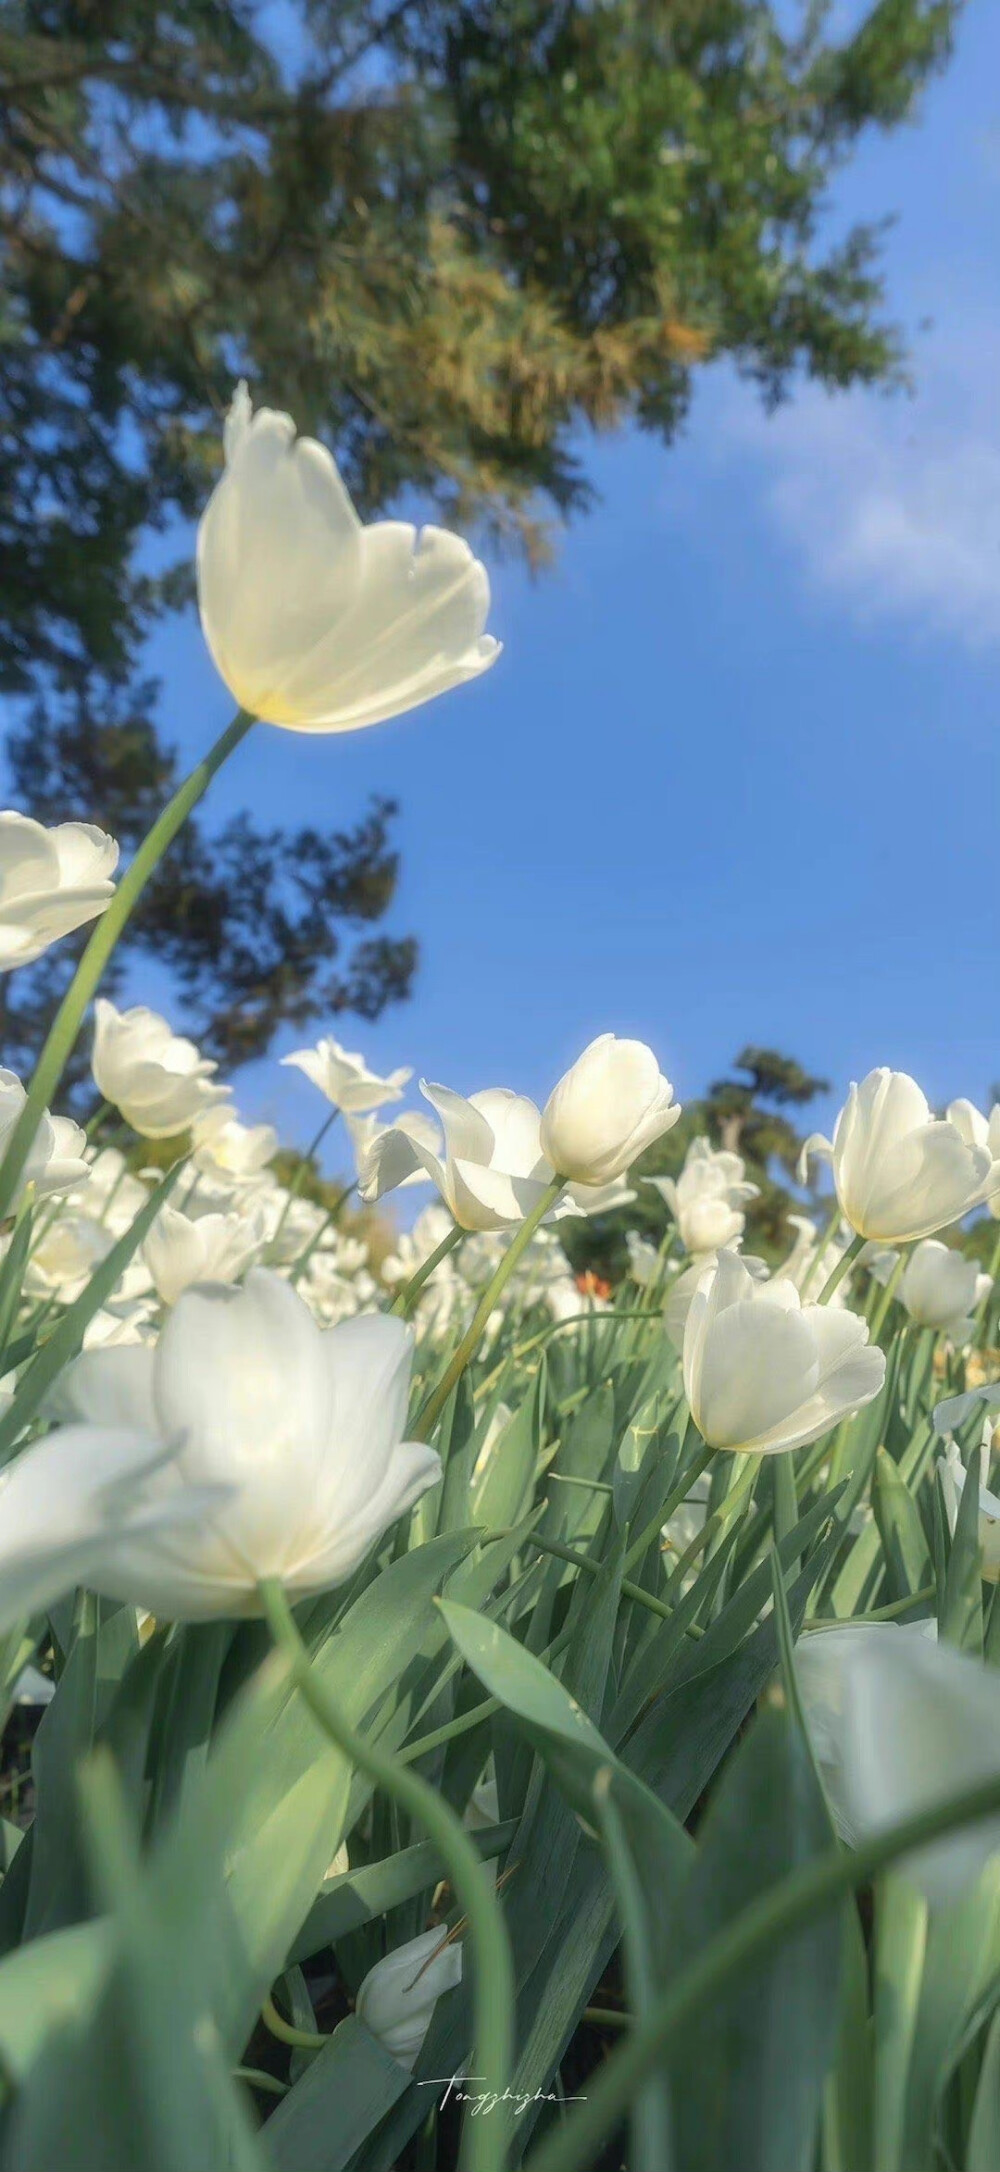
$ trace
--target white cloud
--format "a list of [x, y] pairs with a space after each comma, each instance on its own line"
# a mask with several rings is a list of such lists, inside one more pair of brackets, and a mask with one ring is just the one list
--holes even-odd
[[762, 481], [765, 505], [796, 551], [809, 584], [840, 595], [859, 617], [905, 616], [921, 628], [944, 631], [977, 648], [1000, 642], [1000, 323], [974, 310], [948, 313], [962, 318], [962, 333], [932, 331], [919, 336], [911, 359], [917, 395], [892, 397], [865, 391], [829, 396], [814, 385], [800, 387], [787, 406], [768, 418], [746, 387], [734, 388], [723, 403], [721, 446], [751, 459]]

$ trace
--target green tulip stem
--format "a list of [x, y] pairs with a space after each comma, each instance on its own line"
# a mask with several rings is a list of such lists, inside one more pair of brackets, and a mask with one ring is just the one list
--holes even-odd
[[955, 1830], [995, 1814], [1000, 1808], [1000, 1775], [990, 1779], [867, 1839], [852, 1851], [833, 1850], [800, 1867], [741, 1912], [660, 1995], [641, 2024], [635, 2027], [595, 2076], [586, 2101], [548, 2136], [526, 2162], [525, 2172], [583, 2172], [627, 2112], [643, 2082], [663, 2060], [667, 2045], [680, 2027], [711, 2007], [729, 1981], [823, 1910], [869, 1882], [898, 1859]]
[[411, 1438], [427, 1441], [451, 1393], [476, 1351], [491, 1314], [513, 1271], [542, 1221], [560, 1195], [565, 1180], [557, 1175], [549, 1183], [531, 1211], [517, 1229], [494, 1274], [485, 1289], [468, 1328], [436, 1386], [427, 1397], [417, 1417]]
[[827, 1303], [839, 1286], [855, 1262], [866, 1240], [861, 1234], [856, 1233], [828, 1277], [816, 1301], [820, 1304]]
[[97, 922], [44, 1044], [25, 1102], [0, 1165], [0, 1220], [9, 1213], [43, 1113], [51, 1104], [76, 1041], [85, 1014], [124, 929], [140, 897], [190, 813], [203, 796], [216, 773], [251, 728], [254, 719], [240, 710], [202, 761], [198, 763], [159, 815], [117, 886], [108, 907]]
[[424, 1285], [444, 1259], [457, 1249], [468, 1232], [456, 1223], [427, 1258], [406, 1281], [389, 1308], [390, 1314], [409, 1318]]
[[882, 1293], [880, 1301], [873, 1316], [870, 1332], [870, 1341], [873, 1345], [877, 1343], [891, 1303], [895, 1296], [907, 1261], [908, 1253], [904, 1248], [900, 1253]]
[[513, 2054], [514, 1978], [511, 1950], [499, 1901], [474, 1843], [438, 1790], [356, 1732], [342, 1715], [313, 1668], [281, 1582], [269, 1579], [260, 1585], [261, 1602], [276, 1645], [288, 1656], [294, 1683], [319, 1726], [331, 1743], [424, 1830], [439, 1851], [455, 1894], [467, 1919], [475, 1957], [473, 1989], [474, 2044], [472, 2070], [499, 2100], [490, 2118], [465, 2118], [459, 2172], [501, 2172], [506, 2163], [510, 2119], [507, 2099]]
[[842, 1212], [839, 1201], [835, 1195], [833, 1207], [824, 1228], [818, 1237], [814, 1254], [803, 1277], [800, 1290], [802, 1301], [806, 1301], [808, 1291], [817, 1267], [827, 1246], [834, 1237], [842, 1218]]
[[271, 1257], [275, 1256], [275, 1248], [282, 1233], [293, 1203], [300, 1194], [306, 1173], [313, 1161], [321, 1144], [340, 1112], [339, 1107], [334, 1107], [329, 1112], [300, 1158], [291, 1183], [286, 1186], [286, 1198], [271, 1243]]

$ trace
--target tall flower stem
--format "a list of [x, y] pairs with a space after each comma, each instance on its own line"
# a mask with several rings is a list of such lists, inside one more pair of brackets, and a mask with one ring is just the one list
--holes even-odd
[[990, 1280], [990, 1287], [986, 1292], [977, 1310], [976, 1318], [977, 1324], [976, 1343], [982, 1338], [986, 1329], [991, 1305], [998, 1277], [1000, 1273], [1000, 1230], [999, 1230], [991, 1259], [987, 1270]]
[[307, 1170], [312, 1163], [322, 1142], [340, 1112], [337, 1106], [330, 1110], [300, 1159], [292, 1181], [286, 1188], [286, 1198], [271, 1243], [271, 1255], [276, 1257], [275, 1250], [293, 1204], [300, 1194]]
[[412, 1438], [427, 1441], [451, 1393], [476, 1351], [490, 1316], [518, 1261], [523, 1254], [544, 1217], [559, 1196], [565, 1180], [557, 1175], [551, 1181], [534, 1207], [516, 1231], [508, 1248], [484, 1292], [469, 1327], [439, 1381], [424, 1402], [414, 1425]]
[[707, 1944], [659, 1998], [601, 2070], [586, 2099], [526, 2160], [525, 2172], [577, 2172], [592, 2163], [601, 2146], [634, 2101], [637, 2090], [661, 2062], [676, 2029], [710, 2007], [728, 1982], [764, 1953], [903, 1856], [941, 1836], [994, 1814], [1000, 1807], [1000, 1777], [994, 1777], [861, 1843], [856, 1849], [824, 1853], [763, 1893]]
[[828, 1302], [855, 1262], [866, 1240], [859, 1234], [855, 1234], [820, 1291], [816, 1303], [823, 1304]]
[[164, 855], [220, 767], [249, 731], [254, 719], [240, 710], [202, 761], [196, 765], [158, 817], [117, 886], [108, 907], [96, 925], [46, 1039], [24, 1105], [0, 1166], [0, 1221], [8, 1213], [44, 1110], [50, 1105], [76, 1041], [84, 1015], [133, 910]]
[[907, 1261], [908, 1252], [905, 1247], [900, 1253], [882, 1293], [871, 1323], [870, 1340], [873, 1345], [877, 1343], [891, 1303], [895, 1296]]
[[468, 1923], [475, 1956], [473, 2069], [482, 2086], [500, 2099], [489, 2118], [465, 2119], [460, 2172], [501, 2172], [506, 2163], [510, 2110], [504, 2096], [509, 2084], [513, 2050], [514, 1979], [511, 1951], [500, 1905], [475, 1845], [441, 1795], [425, 1781], [356, 1733], [334, 1704], [312, 1666], [281, 1583], [269, 1579], [260, 1586], [263, 1607], [276, 1644], [288, 1655], [295, 1684], [325, 1736], [422, 1828], [437, 1847]]
[[455, 1250], [468, 1233], [457, 1222], [427, 1258], [406, 1281], [389, 1308], [390, 1314], [409, 1318], [424, 1285], [442, 1261]]

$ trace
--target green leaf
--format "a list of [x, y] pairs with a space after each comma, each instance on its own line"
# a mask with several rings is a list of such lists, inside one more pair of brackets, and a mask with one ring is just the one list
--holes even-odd
[[[419, 1842], [384, 1859], [340, 1874], [324, 1882], [297, 1937], [293, 1941], [288, 1957], [290, 1962], [300, 1962], [353, 1931], [377, 1919], [438, 1883], [447, 1873], [441, 1857], [431, 1842]], [[471, 1837], [485, 1861], [506, 1854], [517, 1830], [517, 1819], [510, 1820], [474, 1832]]]
[[470, 1511], [467, 1520], [479, 1524], [486, 1530], [499, 1529], [516, 1522], [524, 1506], [533, 1481], [541, 1440], [545, 1393], [545, 1370], [543, 1361], [532, 1385], [498, 1439], [493, 1443], [480, 1473], [478, 1456], [473, 1465], [469, 1481]]
[[[329, 2040], [267, 2122], [268, 2163], [277, 2172], [340, 2172], [368, 2136], [379, 2126], [397, 2099], [412, 2087], [410, 2073], [387, 2052], [363, 2021], [353, 2014], [339, 2025]], [[434, 2092], [424, 2092], [423, 2111], [430, 2108]]]
[[[841, 1932], [840, 1911], [835, 1908], [808, 1925], [743, 1976], [715, 2002], [709, 2028], [702, 2017], [678, 2034], [670, 2052], [677, 2162], [691, 2172], [799, 2172], [812, 2160], [825, 2080], [836, 2039]], [[828, 1852], [828, 1815], [800, 1732], [783, 1711], [764, 1712], [739, 1749], [706, 1818], [694, 1867], [682, 1894], [674, 1930], [673, 1961], [677, 1973], [748, 1904], [810, 1858]]]
[[926, 1953], [929, 1914], [926, 1899], [904, 1876], [890, 1875], [880, 1882], [876, 1900], [874, 1990], [874, 2050], [875, 2074], [874, 2161], [879, 2172], [910, 2172], [903, 2155], [908, 2085]]
[[992, 2020], [987, 2038], [974, 2105], [966, 2158], [966, 2172], [995, 2172], [1000, 2162], [1000, 2012]]
[[974, 1451], [967, 1469], [950, 1549], [945, 1586], [940, 1603], [939, 1637], [961, 1649], [981, 1655], [983, 1648], [983, 1629], [981, 1555], [979, 1535], [979, 1482], [978, 1456]]
[[914, 1497], [898, 1466], [883, 1447], [876, 1454], [874, 1470], [873, 1507], [881, 1540], [887, 1575], [887, 1597], [893, 1601], [925, 1588], [934, 1578], [924, 1529]]

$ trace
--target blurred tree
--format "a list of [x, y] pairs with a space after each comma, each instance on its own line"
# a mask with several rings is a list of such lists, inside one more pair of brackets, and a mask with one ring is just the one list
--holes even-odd
[[[0, 0], [0, 690], [22, 721], [8, 749], [16, 801], [47, 815], [69, 808], [115, 824], [129, 844], [173, 772], [154, 724], [156, 689], [139, 678], [143, 639], [154, 616], [189, 595], [188, 567], [153, 574], [137, 540], [197, 515], [217, 470], [220, 420], [237, 373], [334, 445], [359, 506], [369, 514], [416, 490], [447, 522], [480, 526], [542, 560], [552, 520], [589, 504], [580, 424], [601, 430], [630, 418], [669, 442], [682, 422], [696, 365], [728, 354], [773, 403], [802, 371], [833, 387], [899, 376], [898, 342], [883, 316], [875, 226], [858, 227], [832, 245], [819, 236], [829, 179], [866, 127], [897, 125], [948, 51], [958, 0], [871, 0], [846, 35], [832, 35], [824, 0], [794, 8], [746, 0], [291, 0], [279, 11], [237, 0]], [[161, 885], [133, 938], [166, 955], [229, 1060], [263, 1049], [278, 1019], [356, 1003], [371, 1013], [408, 987], [414, 944], [365, 940], [329, 980], [338, 919], [373, 921], [389, 904], [395, 870], [384, 803], [350, 837], [284, 839], [244, 822], [217, 846], [188, 850], [179, 901]], [[225, 917], [216, 878], [217, 850], [226, 862]]]

